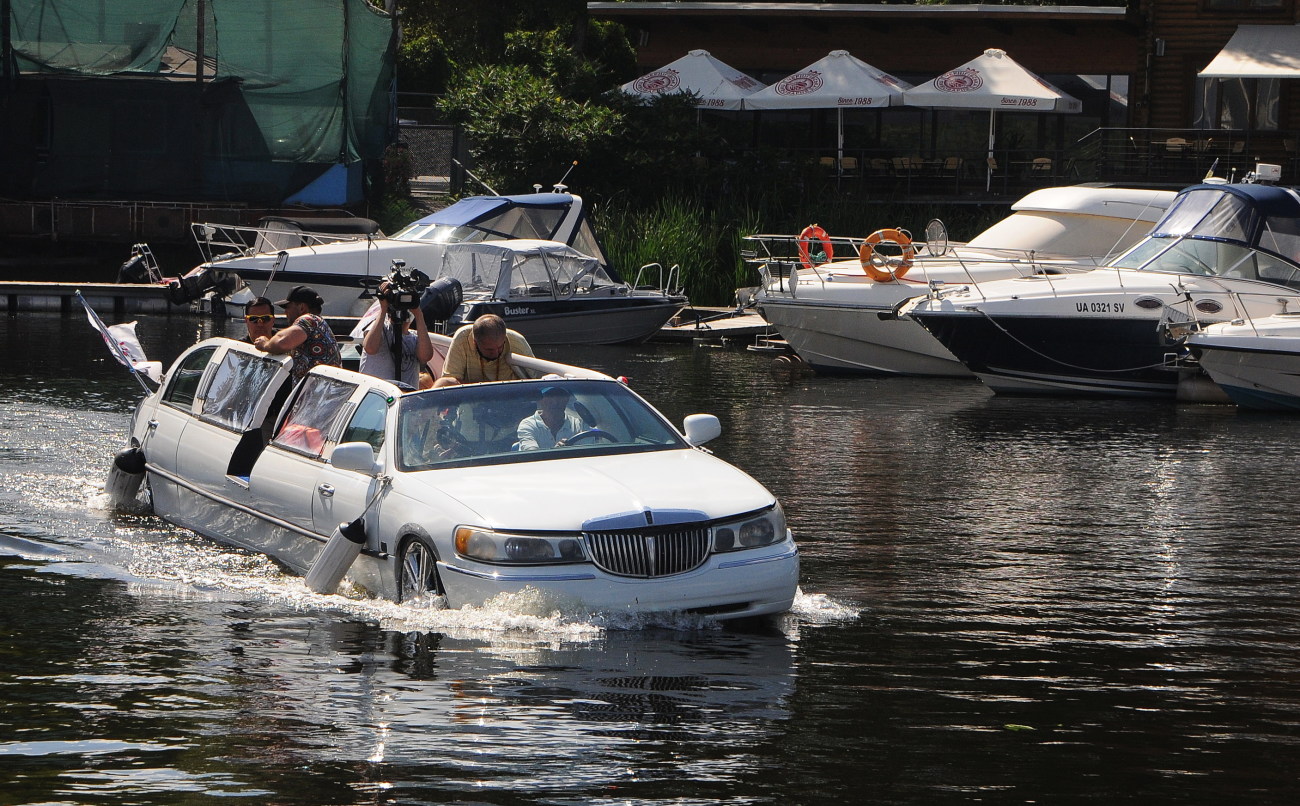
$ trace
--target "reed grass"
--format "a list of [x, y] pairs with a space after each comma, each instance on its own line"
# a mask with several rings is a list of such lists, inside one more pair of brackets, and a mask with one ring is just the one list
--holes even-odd
[[864, 237], [880, 227], [905, 228], [920, 238], [929, 219], [938, 218], [948, 226], [950, 240], [966, 240], [1009, 213], [1005, 204], [985, 205], [865, 201], [839, 198], [799, 199], [777, 194], [706, 198], [695, 192], [675, 192], [653, 199], [640, 200], [626, 195], [592, 205], [596, 226], [610, 260], [629, 283], [643, 264], [659, 263], [666, 268], [678, 264], [684, 289], [694, 304], [721, 306], [735, 303], [735, 289], [758, 284], [758, 276], [740, 259], [744, 236], [761, 233], [795, 235], [806, 226], [816, 222], [833, 236]]

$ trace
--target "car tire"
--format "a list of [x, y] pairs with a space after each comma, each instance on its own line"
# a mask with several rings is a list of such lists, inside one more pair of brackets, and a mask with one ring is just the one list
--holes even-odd
[[437, 555], [430, 541], [420, 536], [410, 536], [403, 541], [399, 550], [396, 577], [397, 601], [402, 604], [428, 595], [446, 596], [437, 569]]

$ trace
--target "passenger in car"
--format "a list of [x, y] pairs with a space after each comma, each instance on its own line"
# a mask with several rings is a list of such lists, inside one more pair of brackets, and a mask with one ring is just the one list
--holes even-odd
[[[418, 389], [420, 368], [432, 359], [434, 352], [421, 308], [417, 305], [410, 310], [394, 307], [390, 304], [387, 280], [378, 287], [379, 315], [365, 331], [359, 369], [361, 373], [406, 384], [412, 389]], [[412, 318], [415, 324], [415, 333], [409, 332]]]
[[341, 367], [341, 358], [337, 342], [329, 325], [320, 315], [323, 307], [323, 300], [311, 287], [297, 286], [292, 289], [285, 299], [274, 304], [283, 309], [291, 324], [269, 337], [259, 337], [252, 342], [256, 348], [272, 354], [292, 354], [293, 360], [291, 375], [295, 381], [301, 380], [313, 366], [324, 364]]
[[271, 337], [275, 332], [274, 322], [275, 318], [274, 304], [267, 297], [258, 297], [246, 303], [244, 317], [247, 330], [247, 334], [243, 340], [247, 343], [254, 343], [258, 337]]
[[508, 328], [502, 318], [494, 314], [486, 314], [476, 319], [472, 324], [463, 326], [454, 334], [441, 375], [435, 383], [435, 388], [467, 383], [507, 380], [528, 377], [526, 372], [511, 365], [508, 361], [512, 355], [533, 356], [531, 347], [522, 335]]
[[537, 412], [519, 423], [517, 435], [519, 450], [531, 450], [551, 448], [562, 445], [575, 434], [586, 430], [584, 423], [576, 414], [568, 413], [567, 408], [572, 395], [561, 386], [550, 386], [542, 389]]

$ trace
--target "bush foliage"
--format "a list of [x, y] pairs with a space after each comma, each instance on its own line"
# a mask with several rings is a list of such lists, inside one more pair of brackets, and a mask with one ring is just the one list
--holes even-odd
[[[441, 111], [465, 131], [475, 174], [500, 193], [521, 193], [552, 184], [576, 161], [567, 182], [588, 200], [611, 262], [631, 282], [642, 265], [680, 266], [680, 277], [695, 304], [730, 304], [736, 288], [757, 283], [740, 256], [743, 237], [760, 231], [793, 234], [815, 221], [835, 234], [861, 236], [883, 226], [903, 226], [919, 233], [933, 206], [880, 205], [846, 199], [816, 165], [790, 164], [788, 154], [742, 151], [731, 145], [750, 142], [749, 122], [737, 116], [702, 116], [690, 94], [664, 96], [644, 105], [615, 89], [635, 75], [635, 54], [622, 27], [587, 19], [581, 0], [500, 0], [492, 4], [422, 0], [409, 3], [403, 18], [408, 37], [399, 58], [399, 74], [431, 83], [404, 88], [442, 93]], [[953, 237], [969, 237], [991, 217], [989, 210], [970, 207], [946, 210]]]

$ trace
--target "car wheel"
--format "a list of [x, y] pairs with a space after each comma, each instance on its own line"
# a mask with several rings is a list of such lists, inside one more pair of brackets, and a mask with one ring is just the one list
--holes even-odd
[[437, 569], [435, 552], [431, 545], [424, 537], [412, 536], [403, 543], [399, 552], [396, 579], [399, 602], [410, 602], [428, 595], [445, 595]]

